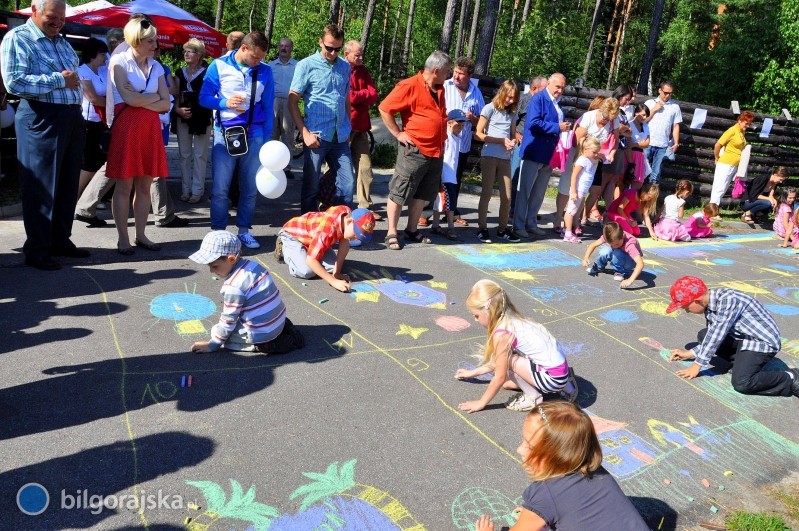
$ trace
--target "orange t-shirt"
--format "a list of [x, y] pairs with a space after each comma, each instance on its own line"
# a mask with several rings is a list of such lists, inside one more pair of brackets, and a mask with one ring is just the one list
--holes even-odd
[[379, 106], [380, 110], [393, 115], [400, 113], [403, 129], [409, 136], [422, 154], [429, 157], [442, 157], [444, 144], [447, 137], [446, 132], [447, 116], [443, 85], [436, 88], [437, 102], [426, 85], [421, 71], [416, 76], [401, 80]]

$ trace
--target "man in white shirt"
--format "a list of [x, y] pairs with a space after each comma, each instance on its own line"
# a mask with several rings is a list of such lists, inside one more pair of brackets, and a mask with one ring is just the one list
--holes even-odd
[[679, 105], [671, 99], [674, 90], [673, 85], [669, 80], [660, 83], [658, 91], [658, 98], [644, 102], [650, 110], [650, 115], [647, 121], [650, 129], [650, 146], [644, 150], [651, 166], [652, 171], [648, 178], [651, 183], [659, 183], [663, 158], [674, 160], [674, 156], [679, 146], [679, 124], [683, 121]]
[[[277, 58], [268, 63], [272, 70], [275, 84], [274, 113], [274, 122], [271, 139], [282, 141], [291, 152], [294, 148], [295, 126], [288, 109], [288, 96], [297, 61], [292, 57], [293, 51], [293, 41], [288, 38], [282, 38], [279, 43]], [[286, 168], [287, 178], [289, 175], [288, 168]]]

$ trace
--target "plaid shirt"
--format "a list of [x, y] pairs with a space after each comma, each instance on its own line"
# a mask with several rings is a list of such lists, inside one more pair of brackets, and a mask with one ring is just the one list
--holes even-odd
[[307, 248], [307, 255], [320, 262], [326, 251], [339, 241], [344, 238], [343, 224], [341, 220], [342, 214], [351, 214], [351, 208], [341, 205], [332, 207], [324, 212], [309, 212], [301, 216], [290, 219], [282, 228], [283, 232], [294, 238]]
[[70, 71], [78, 71], [78, 57], [65, 38], [58, 33], [51, 41], [32, 20], [28, 19], [25, 24], [9, 31], [0, 45], [0, 53], [2, 57], [2, 76], [9, 93], [25, 98], [49, 103], [81, 105], [82, 99], [82, 92], [80, 85], [75, 89], [65, 88], [65, 80], [61, 72], [65, 70]]
[[691, 350], [696, 358], [696, 363], [706, 367], [726, 336], [731, 335], [734, 339], [742, 341], [741, 349], [766, 353], [779, 351], [781, 347], [780, 332], [774, 319], [760, 303], [750, 296], [732, 289], [721, 288], [710, 290], [709, 304], [705, 311], [708, 331], [702, 343]]
[[350, 117], [346, 110], [346, 105], [350, 88], [350, 75], [351, 69], [349, 63], [338, 56], [332, 66], [318, 52], [297, 62], [291, 84], [290, 91], [303, 96], [305, 112], [305, 125], [310, 132], [319, 131], [321, 140], [332, 142], [335, 134], [337, 143], [347, 142], [351, 131]]

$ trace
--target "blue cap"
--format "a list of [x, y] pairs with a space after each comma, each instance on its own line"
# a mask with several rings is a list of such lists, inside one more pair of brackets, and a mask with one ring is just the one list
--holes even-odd
[[365, 243], [370, 241], [375, 227], [375, 221], [374, 214], [369, 209], [361, 208], [353, 210], [351, 215], [354, 223], [353, 224], [355, 234], [358, 240]]
[[468, 120], [463, 110], [459, 109], [454, 109], [448, 112], [447, 119], [450, 120], [454, 120], [460, 122], [464, 122]]

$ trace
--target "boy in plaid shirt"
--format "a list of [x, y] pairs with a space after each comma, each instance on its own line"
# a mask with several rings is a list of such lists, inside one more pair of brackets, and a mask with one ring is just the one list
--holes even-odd
[[[323, 212], [309, 212], [291, 219], [282, 227], [276, 243], [275, 256], [278, 262], [287, 262], [291, 276], [308, 279], [318, 276], [325, 280], [334, 288], [342, 292], [350, 292], [350, 283], [349, 276], [342, 273], [344, 262], [349, 250], [351, 241], [358, 240], [358, 244], [368, 242], [374, 230], [375, 220], [372, 212], [361, 208], [351, 211], [349, 207], [341, 205], [330, 208]], [[337, 254], [332, 248], [337, 242], [339, 246]]]

